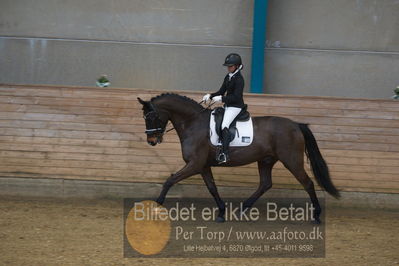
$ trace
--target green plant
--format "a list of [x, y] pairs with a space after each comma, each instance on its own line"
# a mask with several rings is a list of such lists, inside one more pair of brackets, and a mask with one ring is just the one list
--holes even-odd
[[106, 75], [102, 75], [97, 81], [100, 83], [106, 83], [110, 81], [108, 80]]
[[99, 87], [108, 87], [110, 85], [110, 81], [108, 79], [106, 75], [102, 75], [101, 77], [97, 79], [96, 84]]

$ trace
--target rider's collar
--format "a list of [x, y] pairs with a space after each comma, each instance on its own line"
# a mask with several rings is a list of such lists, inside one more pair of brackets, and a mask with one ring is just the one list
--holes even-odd
[[240, 65], [235, 72], [231, 73], [228, 73], [229, 77], [229, 82], [231, 79], [231, 78], [241, 70], [243, 66], [241, 65]]

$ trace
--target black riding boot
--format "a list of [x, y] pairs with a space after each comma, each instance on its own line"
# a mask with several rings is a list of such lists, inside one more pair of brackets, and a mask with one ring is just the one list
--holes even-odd
[[228, 153], [228, 149], [230, 141], [230, 135], [229, 130], [226, 126], [222, 131], [222, 140], [221, 138], [222, 146], [222, 151], [219, 155], [218, 158], [218, 162], [220, 163], [224, 163], [228, 161], [229, 159]]

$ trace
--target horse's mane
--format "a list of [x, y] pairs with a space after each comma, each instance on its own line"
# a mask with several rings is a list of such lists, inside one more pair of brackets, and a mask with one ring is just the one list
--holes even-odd
[[150, 101], [156, 100], [160, 98], [168, 97], [177, 98], [175, 99], [180, 99], [197, 107], [201, 108], [201, 110], [205, 108], [193, 99], [186, 96], [181, 95], [174, 93], [162, 93], [162, 94], [152, 97]]

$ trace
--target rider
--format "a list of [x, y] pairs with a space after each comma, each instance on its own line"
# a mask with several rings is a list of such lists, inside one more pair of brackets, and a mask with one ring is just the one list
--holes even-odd
[[[241, 74], [241, 69], [243, 68], [242, 61], [240, 55], [234, 53], [230, 53], [225, 59], [225, 63], [222, 65], [227, 66], [228, 72], [224, 79], [223, 83], [221, 87], [218, 91], [211, 94], [207, 94], [203, 97], [203, 101], [206, 102], [210, 99], [216, 102], [223, 102], [225, 110], [223, 119], [221, 127], [222, 129], [222, 134], [221, 138], [222, 146], [222, 151], [219, 155], [217, 159], [219, 163], [223, 163], [229, 161], [228, 152], [228, 148], [230, 140], [229, 137], [229, 127], [231, 123], [240, 112], [244, 106], [243, 96], [244, 80]], [[224, 95], [227, 90], [226, 96]]]

